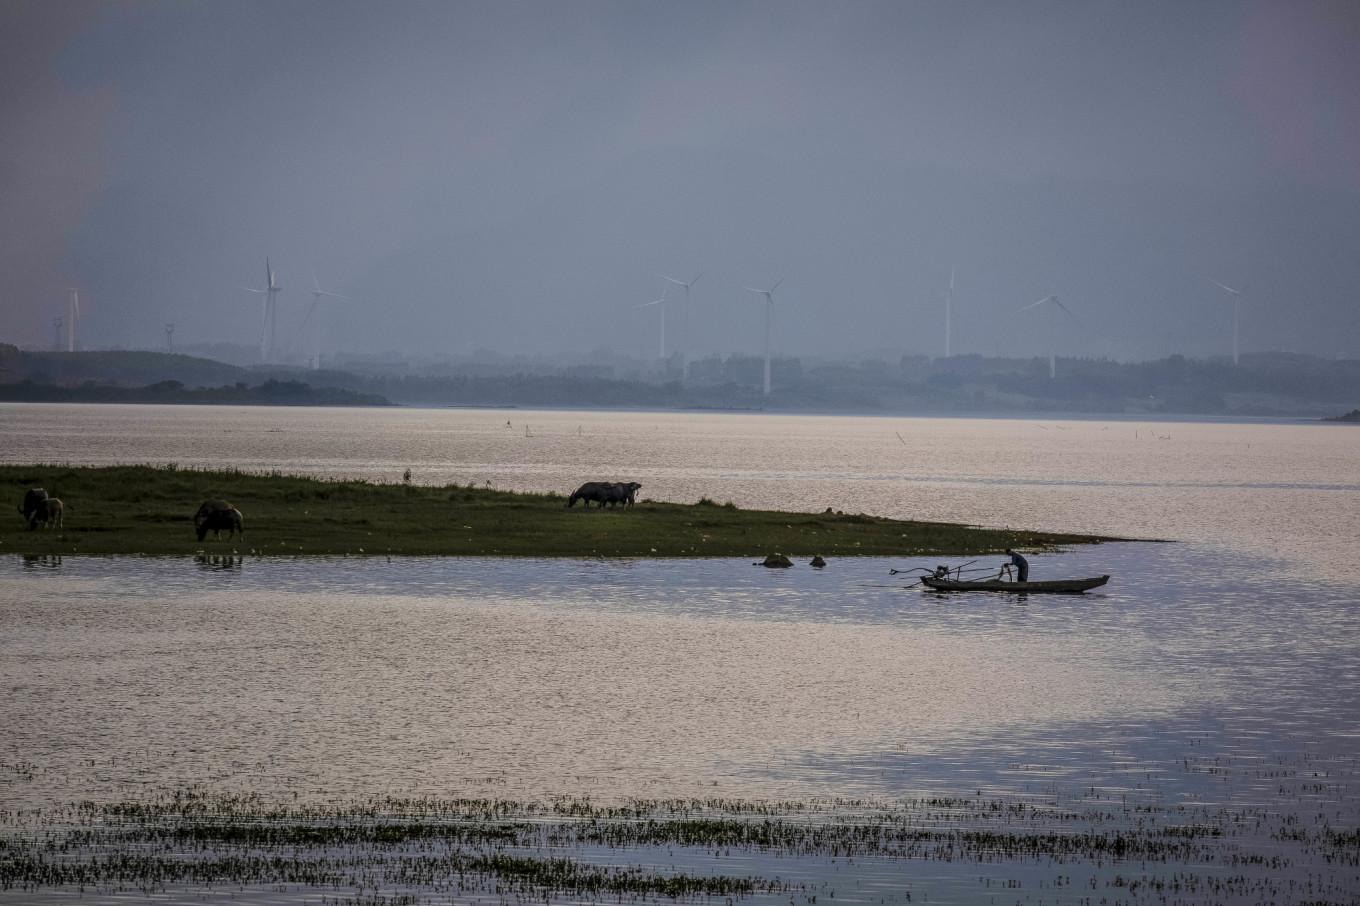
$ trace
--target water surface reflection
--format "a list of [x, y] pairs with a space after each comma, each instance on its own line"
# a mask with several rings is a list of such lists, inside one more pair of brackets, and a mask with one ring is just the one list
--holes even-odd
[[205, 563], [167, 559], [73, 558], [37, 576], [21, 561], [0, 577], [4, 637], [0, 676], [10, 690], [5, 758], [41, 763], [40, 777], [8, 789], [18, 799], [121, 796], [140, 783], [202, 783], [315, 793], [494, 791], [521, 799], [564, 794], [615, 797], [664, 795], [785, 796], [905, 795], [940, 787], [1005, 787], [1036, 780], [1014, 764], [1041, 764], [1044, 782], [1076, 783], [1126, 747], [1136, 764], [1171, 763], [1191, 737], [1224, 752], [1237, 744], [1269, 751], [1352, 747], [1360, 619], [1345, 585], [1283, 590], [1266, 572], [1236, 571], [1219, 556], [1184, 545], [1119, 544], [1034, 559], [1034, 572], [1111, 573], [1117, 578], [1098, 595], [949, 597], [903, 588], [886, 574], [911, 560], [839, 560], [826, 569], [763, 570], [743, 561], [575, 561], [226, 558]]

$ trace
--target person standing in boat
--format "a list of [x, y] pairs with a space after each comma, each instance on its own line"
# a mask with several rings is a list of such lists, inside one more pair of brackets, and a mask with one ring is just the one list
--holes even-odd
[[1016, 581], [1023, 582], [1028, 581], [1028, 563], [1025, 557], [1009, 548], [1004, 551], [1011, 558], [1007, 566], [1014, 566], [1016, 573]]

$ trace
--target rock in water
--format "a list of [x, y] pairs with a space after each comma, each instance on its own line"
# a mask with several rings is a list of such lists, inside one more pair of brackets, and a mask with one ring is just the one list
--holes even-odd
[[813, 559], [810, 562], [810, 566], [820, 569], [826, 566], [826, 561], [819, 555], [815, 555]]
[[790, 568], [793, 564], [789, 558], [779, 553], [775, 553], [767, 556], [762, 563], [758, 564], [768, 568]]

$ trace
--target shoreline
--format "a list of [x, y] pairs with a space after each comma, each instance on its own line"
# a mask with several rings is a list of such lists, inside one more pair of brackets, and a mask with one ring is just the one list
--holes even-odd
[[[0, 520], [0, 553], [169, 556], [202, 555], [327, 556], [478, 556], [603, 559], [763, 557], [776, 552], [791, 557], [978, 555], [999, 553], [1009, 546], [1039, 553], [1067, 546], [1139, 539], [891, 519], [858, 513], [749, 510], [705, 499], [691, 504], [641, 500], [633, 507], [566, 507], [567, 498], [557, 493], [524, 493], [461, 485], [390, 484], [172, 466], [77, 466], [0, 464], [0, 491], [15, 509], [11, 518]], [[244, 536], [196, 539], [192, 517], [201, 502], [212, 499], [229, 500], [243, 514]], [[42, 487], [65, 503], [63, 527], [28, 529], [16, 509], [28, 487]]]
[[0, 400], [0, 406], [157, 406], [260, 409], [300, 409], [410, 411], [507, 411], [521, 414], [539, 412], [545, 413], [699, 415], [872, 419], [1052, 422], [1138, 424], [1317, 425], [1351, 422], [1308, 414], [1274, 415], [1065, 411], [1061, 410], [909, 410], [837, 408], [764, 408], [675, 406], [668, 407], [502, 403], [446, 403], [423, 401], [392, 401], [382, 404], [298, 402], [223, 401], [219, 402], [154, 400], [132, 401], [90, 400]]

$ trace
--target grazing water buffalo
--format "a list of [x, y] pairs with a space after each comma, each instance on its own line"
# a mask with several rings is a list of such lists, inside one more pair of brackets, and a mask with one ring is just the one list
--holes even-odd
[[571, 494], [566, 504], [566, 508], [571, 508], [580, 499], [588, 509], [592, 501], [603, 507], [612, 484], [601, 482], [587, 482], [579, 487], [576, 491]]
[[64, 504], [59, 498], [47, 497], [40, 501], [30, 517], [29, 524], [30, 530], [37, 528], [40, 523], [45, 528], [62, 528], [64, 523]]
[[627, 483], [616, 483], [611, 485], [606, 494], [606, 502], [611, 506], [621, 504], [626, 507], [634, 505], [636, 492], [642, 485], [633, 481]]
[[225, 511], [234, 509], [233, 504], [224, 500], [215, 499], [204, 501], [200, 506], [194, 516], [194, 524], [196, 530], [212, 513], [220, 511]]
[[220, 537], [220, 531], [225, 530], [229, 531], [228, 540], [238, 534], [243, 538], [244, 534], [242, 514], [234, 508], [210, 510], [202, 519], [195, 518], [197, 539], [202, 542], [209, 531], [213, 531], [215, 539]]
[[566, 507], [570, 508], [580, 499], [588, 509], [592, 501], [601, 507], [622, 503], [626, 506], [631, 505], [635, 502], [635, 493], [642, 485], [636, 482], [622, 483], [598, 482], [587, 482], [581, 486], [569, 497]]
[[35, 515], [44, 500], [48, 500], [48, 493], [43, 488], [31, 488], [26, 491], [22, 505], [18, 508], [25, 523], [29, 524], [30, 528], [34, 527]]

